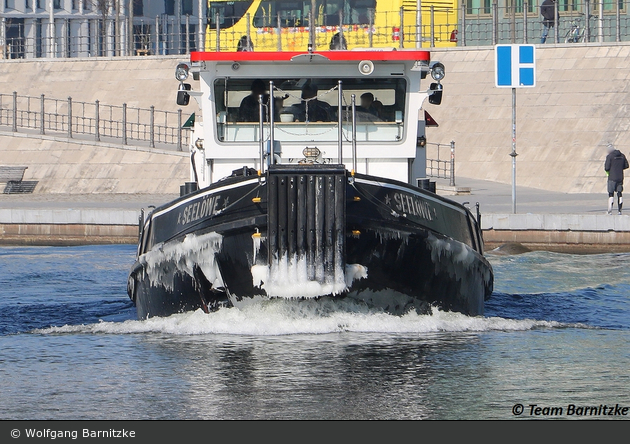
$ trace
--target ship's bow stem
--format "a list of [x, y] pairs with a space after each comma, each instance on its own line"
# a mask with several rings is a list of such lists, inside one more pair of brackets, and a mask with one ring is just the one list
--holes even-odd
[[345, 274], [346, 194], [347, 173], [344, 165], [274, 165], [269, 168], [267, 185], [269, 269], [272, 274], [281, 273], [284, 267], [296, 267], [297, 277], [307, 283], [316, 282], [329, 289], [335, 294], [345, 290]]

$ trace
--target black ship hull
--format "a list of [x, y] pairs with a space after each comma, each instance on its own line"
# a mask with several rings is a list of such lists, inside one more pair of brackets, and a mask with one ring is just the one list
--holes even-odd
[[493, 292], [493, 269], [484, 257], [481, 233], [477, 222], [465, 207], [424, 190], [400, 182], [363, 175], [351, 175], [340, 165], [275, 165], [264, 176], [242, 174], [219, 182], [154, 210], [141, 226], [137, 260], [128, 277], [128, 294], [136, 305], [139, 319], [201, 309], [211, 311], [257, 296], [285, 298], [351, 298], [388, 313], [400, 315], [410, 310], [428, 314], [432, 307], [472, 315], [483, 315], [484, 302]]

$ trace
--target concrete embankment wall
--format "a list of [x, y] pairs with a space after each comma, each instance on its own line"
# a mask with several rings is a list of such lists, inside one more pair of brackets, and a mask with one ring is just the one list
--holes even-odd
[[507, 243], [517, 243], [533, 250], [545, 250], [569, 253], [597, 253], [626, 252], [630, 251], [630, 218], [600, 214], [487, 214], [482, 217], [482, 229], [486, 250], [490, 250]]
[[164, 194], [178, 194], [180, 185], [189, 179], [189, 156], [187, 152], [181, 152], [120, 145], [42, 135], [35, 135], [19, 133], [0, 132], [0, 164], [27, 166], [23, 179], [40, 181], [34, 191], [39, 194], [52, 193], [83, 194], [102, 193]]
[[[572, 193], [603, 193], [606, 189], [606, 178], [603, 168], [606, 143], [613, 143], [628, 156], [630, 152], [630, 139], [627, 132], [630, 127], [630, 44], [588, 45], [536, 45], [537, 86], [533, 88], [521, 88], [517, 90], [517, 183], [523, 186]], [[456, 175], [511, 184], [512, 114], [512, 89], [494, 87], [494, 49], [490, 47], [472, 48], [435, 49], [431, 57], [444, 63], [446, 70], [443, 101], [440, 106], [427, 104], [426, 109], [441, 126], [427, 129], [428, 142], [456, 142]]]
[[[106, 193], [179, 194], [179, 186], [189, 179], [189, 161], [187, 152], [144, 148], [113, 143], [98, 143], [93, 140], [46, 135], [30, 134], [21, 128], [17, 134], [7, 131], [0, 131], [0, 165], [13, 165], [28, 166], [23, 179], [39, 181], [34, 193], [69, 193], [73, 194]], [[177, 82], [174, 77], [174, 69], [178, 61], [186, 60], [186, 56], [168, 56], [164, 57], [106, 58], [58, 60], [6, 60], [0, 63], [1, 94], [12, 94], [14, 90], [21, 96], [39, 97], [42, 93], [48, 98], [65, 99], [71, 95], [74, 102], [93, 102], [98, 100], [104, 105], [121, 106], [124, 102], [130, 107], [148, 108], [153, 105], [156, 110], [175, 111], [180, 108], [176, 103]], [[190, 105], [184, 111], [185, 117], [196, 110], [196, 106]], [[2, 103], [3, 108], [11, 107], [10, 103]]]

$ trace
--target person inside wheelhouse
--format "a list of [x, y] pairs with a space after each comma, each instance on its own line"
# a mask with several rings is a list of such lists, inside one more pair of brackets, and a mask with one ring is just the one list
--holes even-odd
[[251, 89], [251, 94], [244, 97], [240, 104], [238, 112], [238, 120], [242, 122], [259, 122], [259, 98], [262, 94], [262, 100], [264, 105], [268, 105], [269, 95], [267, 92], [267, 85], [260, 79], [256, 79], [252, 82]]
[[335, 112], [329, 103], [323, 101], [318, 98], [318, 89], [317, 85], [311, 82], [307, 82], [302, 88], [301, 95], [301, 102], [284, 109], [282, 113], [291, 113], [298, 122], [329, 122], [334, 120]]

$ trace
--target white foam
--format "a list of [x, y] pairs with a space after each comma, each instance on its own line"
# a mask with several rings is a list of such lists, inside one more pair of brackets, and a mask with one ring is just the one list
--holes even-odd
[[315, 267], [315, 280], [308, 279], [307, 262], [305, 256], [288, 258], [286, 254], [280, 259], [273, 262], [271, 266], [263, 265], [255, 265], [251, 267], [251, 272], [254, 286], [263, 289], [268, 296], [288, 299], [295, 298], [313, 298], [328, 295], [337, 295], [348, 289], [356, 279], [367, 278], [367, 268], [359, 264], [347, 264], [344, 271], [338, 264], [331, 274], [326, 275], [322, 265], [324, 259], [318, 258], [314, 261], [320, 265]]
[[178, 335], [194, 335], [217, 334], [269, 336], [304, 334], [321, 334], [346, 332], [423, 334], [428, 333], [453, 332], [519, 331], [539, 328], [584, 327], [577, 325], [570, 325], [552, 321], [542, 321], [529, 319], [514, 320], [497, 317], [472, 317], [457, 313], [433, 309], [433, 315], [419, 315], [413, 311], [400, 317], [367, 309], [365, 305], [349, 300], [334, 300], [329, 298], [325, 300], [308, 300], [302, 301], [275, 299], [271, 300], [254, 300], [237, 308], [223, 308], [215, 312], [207, 314], [200, 310], [164, 318], [154, 317], [143, 321], [103, 322], [87, 325], [52, 327], [34, 331], [42, 334], [63, 333], [97, 333], [114, 334], [159, 333]]

